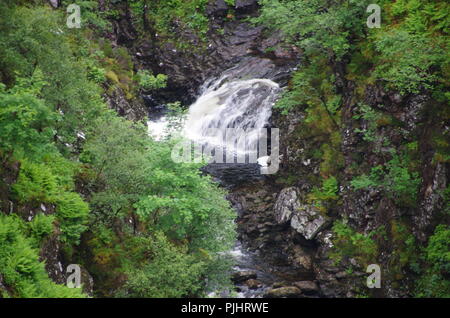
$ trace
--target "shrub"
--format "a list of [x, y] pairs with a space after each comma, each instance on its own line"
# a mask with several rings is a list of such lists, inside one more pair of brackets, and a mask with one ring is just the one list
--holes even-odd
[[384, 33], [376, 40], [375, 45], [379, 55], [379, 59], [374, 74], [386, 84], [388, 88], [398, 90], [401, 94], [412, 93], [418, 93], [424, 89], [431, 90], [435, 88], [438, 81], [445, 81], [437, 71], [448, 62], [448, 55], [445, 48], [445, 43], [439, 43], [439, 39], [431, 39], [422, 35], [412, 34], [402, 30], [394, 30], [388, 33]]
[[54, 202], [55, 197], [58, 192], [57, 178], [52, 173], [48, 166], [41, 164], [33, 163], [27, 160], [23, 160], [21, 166], [18, 179], [12, 188], [20, 203], [31, 202], [46, 202], [50, 203]]
[[139, 70], [137, 74], [139, 86], [143, 89], [148, 90], [155, 90], [163, 88], [165, 88], [167, 84], [167, 79], [168, 79], [167, 75], [161, 74], [155, 75], [157, 76], [152, 75], [148, 70]]
[[63, 242], [78, 244], [80, 236], [87, 228], [85, 224], [86, 224], [89, 213], [89, 207], [87, 203], [82, 200], [79, 194], [71, 192], [67, 192], [59, 195], [56, 199], [57, 211], [56, 215], [59, 222], [62, 234], [61, 238]]
[[436, 227], [433, 235], [429, 239], [428, 245], [425, 249], [425, 259], [428, 265], [428, 269], [418, 283], [417, 296], [422, 297], [441, 297], [450, 298], [450, 282], [447, 278], [450, 273], [450, 227], [447, 225], [441, 224]]
[[335, 222], [332, 229], [334, 233], [333, 243], [334, 245], [331, 256], [335, 261], [340, 262], [344, 257], [351, 258], [355, 258], [358, 262], [358, 264], [365, 267], [369, 264], [376, 263], [376, 259], [378, 255], [378, 246], [372, 237], [376, 233], [362, 234], [357, 232], [347, 225], [341, 222]]
[[351, 182], [351, 184], [356, 190], [361, 189], [366, 189], [370, 187], [374, 187], [378, 188], [384, 192], [386, 196], [395, 200], [400, 206], [415, 206], [417, 194], [420, 183], [420, 179], [417, 172], [410, 172], [408, 168], [409, 160], [406, 156], [402, 158], [393, 152], [393, 158], [384, 166], [378, 166], [371, 169], [370, 175], [364, 175], [354, 178]]
[[132, 269], [126, 273], [129, 279], [120, 293], [121, 296], [125, 295], [129, 297], [144, 297], [159, 298], [191, 296], [195, 295], [204, 288], [204, 282], [201, 278], [204, 273], [205, 263], [201, 262], [193, 255], [187, 254], [187, 250], [182, 247], [177, 247], [168, 241], [163, 234], [159, 232], [154, 235], [151, 241], [147, 242], [151, 246], [147, 246], [148, 254], [152, 255], [148, 262], [140, 268]]
[[45, 215], [41, 213], [38, 213], [29, 224], [31, 230], [31, 234], [40, 241], [42, 238], [52, 233], [53, 229], [53, 223], [55, 219], [55, 216], [51, 215]]

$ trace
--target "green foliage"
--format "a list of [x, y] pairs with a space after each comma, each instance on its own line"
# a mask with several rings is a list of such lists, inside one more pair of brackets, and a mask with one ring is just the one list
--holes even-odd
[[307, 197], [309, 202], [314, 203], [317, 207], [325, 212], [329, 205], [334, 203], [339, 198], [338, 194], [339, 190], [338, 183], [337, 179], [333, 176], [323, 180], [322, 188], [314, 187], [311, 192]]
[[[234, 213], [224, 198], [225, 193], [207, 177], [201, 176], [199, 170], [200, 164], [187, 164], [175, 163], [170, 156], [176, 141], [170, 140], [155, 142], [148, 138], [145, 127], [117, 118], [113, 117], [106, 120], [99, 120], [95, 128], [95, 133], [88, 136], [81, 159], [89, 172], [83, 172], [83, 183], [91, 192], [92, 224], [103, 224], [107, 227], [111, 227], [124, 217], [129, 215], [135, 211], [142, 223], [141, 231], [148, 232], [162, 231], [172, 241], [181, 242], [185, 249], [179, 250], [178, 260], [182, 263], [188, 260], [200, 266], [199, 260], [191, 255], [202, 249], [212, 257], [200, 261], [211, 270], [201, 276], [213, 280], [223, 279], [211, 265], [217, 261], [217, 252], [227, 251], [234, 243]], [[96, 240], [101, 248], [96, 248], [95, 272], [118, 261], [120, 255], [134, 260], [126, 269], [134, 273], [128, 277], [151, 275], [156, 270], [151, 262], [146, 265], [146, 269], [138, 274], [137, 256], [131, 256], [122, 250], [122, 244], [127, 244], [128, 239], [122, 239], [114, 248]], [[115, 272], [104, 280], [112, 282], [118, 279]], [[170, 282], [159, 285], [159, 289], [170, 288]], [[155, 294], [154, 289], [135, 292]], [[160, 267], [161, 272], [170, 268]], [[192, 293], [196, 294], [199, 290], [193, 289]], [[207, 286], [203, 280], [200, 286]], [[138, 288], [136, 284], [129, 289]]]
[[45, 270], [43, 262], [39, 262], [38, 251], [34, 249], [32, 240], [26, 237], [22, 231], [23, 223], [18, 217], [14, 215], [6, 216], [0, 213], [0, 274], [3, 278], [3, 283], [8, 287], [8, 292], [9, 296], [16, 297], [32, 298], [39, 297], [55, 297], [62, 298], [67, 297], [71, 298], [76, 297], [85, 297], [79, 289], [71, 289], [64, 286], [53, 283], [48, 276]]
[[410, 32], [419, 33], [428, 33], [441, 32], [447, 35], [450, 29], [450, 5], [447, 1], [421, 0], [397, 0], [392, 5], [392, 15], [396, 18], [403, 18], [403, 27]]
[[270, 28], [281, 30], [286, 37], [293, 43], [297, 45], [304, 50], [307, 55], [322, 55], [333, 57], [340, 59], [350, 50], [350, 37], [358, 37], [364, 35], [365, 22], [366, 18], [365, 13], [367, 6], [372, 2], [356, 0], [323, 1], [319, 0], [305, 1], [298, 0], [294, 1], [266, 0], [262, 0], [260, 3], [262, 7], [260, 16], [254, 19], [255, 22], [263, 24]]
[[365, 104], [358, 104], [359, 110], [361, 114], [353, 116], [354, 119], [362, 119], [367, 122], [367, 128], [363, 129], [358, 129], [360, 128], [355, 129], [355, 132], [363, 134], [363, 140], [370, 142], [372, 142], [376, 140], [378, 124], [377, 123], [381, 116], [379, 113], [369, 106]]
[[[130, 5], [137, 24], [142, 29], [145, 24], [144, 19], [148, 21], [159, 35], [175, 41], [173, 29], [178, 28], [182, 31], [194, 31], [203, 40], [208, 30], [208, 19], [206, 16], [205, 11], [208, 0], [177, 0], [157, 1], [133, 0]], [[142, 20], [145, 6], [147, 14]], [[176, 42], [182, 41], [179, 37]]]
[[[66, 16], [65, 12], [53, 10], [48, 6], [42, 7], [35, 7], [17, 6], [8, 2], [1, 2], [0, 7], [0, 36], [2, 40], [0, 44], [0, 77], [9, 87], [19, 83], [18, 89], [22, 86], [17, 79], [32, 77], [36, 72], [36, 65], [42, 73], [42, 78], [51, 85], [43, 85], [39, 97], [48, 108], [55, 112], [51, 121], [60, 145], [71, 144], [76, 140], [76, 133], [85, 129], [90, 120], [98, 116], [105, 107], [100, 95], [100, 88], [94, 83], [88, 80], [87, 59], [82, 53], [80, 42], [80, 37], [83, 31], [79, 29], [68, 30], [64, 28]], [[43, 106], [36, 105], [37, 102], [27, 102], [29, 108], [35, 105], [36, 109], [43, 109]], [[42, 117], [45, 113], [41, 110], [37, 113]], [[44, 119], [40, 125], [45, 125], [46, 121]]]
[[111, 29], [111, 23], [107, 20], [108, 12], [98, 10], [99, 5], [97, 1], [89, 0], [61, 0], [61, 6], [66, 9], [68, 5], [72, 4], [76, 4], [80, 6], [80, 8], [82, 19], [82, 27], [86, 27], [88, 26], [94, 29], [101, 31], [106, 31]]
[[340, 105], [340, 100], [336, 93], [334, 85], [334, 77], [331, 73], [331, 69], [327, 65], [323, 57], [313, 57], [301, 67], [301, 70], [295, 72], [290, 82], [290, 88], [277, 103], [275, 107], [281, 109], [284, 115], [295, 107], [306, 105], [309, 106], [309, 111], [310, 115], [307, 121], [312, 122], [318, 117], [322, 115], [329, 118], [322, 119], [324, 120], [328, 119], [332, 122], [327, 122], [330, 126], [334, 125], [336, 120], [335, 116]]
[[163, 88], [165, 88], [167, 84], [167, 79], [168, 79], [167, 75], [161, 74], [159, 74], [155, 76], [151, 74], [148, 70], [140, 70], [137, 74], [139, 86], [143, 89], [148, 90], [155, 90]]
[[[114, 46], [106, 39], [98, 40], [88, 26], [102, 29], [105, 25], [104, 14], [96, 11], [97, 2], [77, 0], [83, 11], [83, 29], [77, 30], [65, 29], [66, 12], [32, 4], [26, 6], [8, 1], [0, 2], [0, 124], [0, 159], [8, 164], [16, 164], [20, 168], [17, 180], [10, 189], [8, 184], [2, 185], [18, 211], [29, 211], [44, 203], [52, 215], [37, 214], [30, 223], [16, 218], [3, 241], [3, 225], [0, 221], [0, 273], [11, 297], [80, 296], [79, 291], [56, 285], [49, 281], [42, 263], [38, 262], [38, 249], [47, 236], [53, 235], [61, 239], [66, 261], [72, 261], [76, 258], [90, 270], [103, 294], [113, 295], [129, 279], [125, 295], [158, 296], [202, 296], [208, 288], [219, 289], [229, 283], [230, 264], [219, 255], [233, 245], [235, 238], [234, 213], [225, 199], [225, 192], [198, 171], [200, 164], [175, 164], [171, 159], [171, 151], [176, 141], [154, 142], [149, 138], [145, 127], [120, 118], [107, 109], [102, 99], [103, 87], [110, 96], [118, 91], [131, 100], [139, 87], [151, 90], [166, 87], [167, 76], [161, 74], [154, 76], [149, 72], [141, 71], [135, 77], [133, 60], [126, 49]], [[148, 17], [156, 27], [170, 31], [174, 23], [185, 30], [207, 30], [207, 20], [203, 13], [206, 1], [179, 1], [151, 2]], [[174, 116], [182, 118], [179, 104], [172, 104]]]
[[92, 133], [87, 135], [87, 139], [81, 159], [86, 165], [85, 175], [90, 177], [84, 180], [86, 188], [92, 191], [90, 202], [95, 222], [102, 222], [111, 224], [116, 217], [124, 216], [133, 209], [133, 204], [139, 201], [140, 197], [149, 190], [150, 183], [149, 176], [151, 167], [146, 158], [148, 139], [145, 127], [120, 118], [111, 116], [111, 118], [98, 119]]
[[89, 70], [89, 71], [87, 75], [88, 79], [94, 81], [95, 83], [99, 83], [99, 84], [104, 82], [106, 74], [105, 69], [96, 66], [92, 66]]
[[[31, 203], [35, 205], [42, 202], [56, 204], [57, 208], [57, 218], [60, 224], [62, 234], [61, 239], [65, 242], [75, 243], [78, 242], [80, 235], [86, 228], [84, 224], [86, 222], [89, 211], [89, 207], [80, 197], [77, 193], [64, 191], [71, 190], [72, 184], [72, 180], [64, 179], [68, 175], [58, 177], [53, 174], [51, 167], [56, 171], [62, 167], [57, 165], [50, 166], [50, 165], [34, 163], [24, 159], [22, 162], [18, 180], [12, 187], [15, 194], [19, 202], [24, 203]], [[62, 174], [69, 171], [66, 165], [60, 172]], [[60, 164], [66, 160], [60, 158]]]
[[447, 225], [441, 224], [436, 227], [434, 234], [429, 239], [428, 245], [425, 249], [425, 259], [429, 265], [429, 267], [424, 275], [420, 280], [418, 284], [418, 289], [417, 296], [422, 297], [440, 297], [450, 298], [450, 282], [447, 278], [450, 272], [450, 227]]
[[44, 83], [42, 80], [42, 74], [38, 69], [30, 79], [17, 78], [18, 84], [13, 89], [5, 90], [4, 85], [0, 83], [0, 134], [2, 137], [0, 140], [0, 149], [5, 152], [12, 154], [14, 151], [16, 156], [35, 156], [43, 151], [48, 151], [51, 146], [49, 143], [53, 134], [53, 130], [51, 129], [52, 121], [56, 119], [44, 102], [36, 97], [41, 90]]
[[332, 229], [334, 233], [333, 244], [334, 244], [331, 256], [334, 260], [338, 262], [342, 261], [344, 257], [349, 258], [354, 258], [357, 260], [358, 264], [364, 267], [375, 262], [378, 255], [378, 246], [373, 238], [375, 231], [368, 234], [364, 234], [357, 232], [347, 225], [341, 222], [335, 222]]
[[416, 202], [417, 194], [420, 183], [420, 179], [417, 172], [410, 172], [408, 167], [409, 163], [409, 159], [406, 157], [401, 157], [393, 152], [393, 157], [384, 167], [380, 165], [372, 168], [370, 175], [363, 175], [355, 178], [351, 181], [351, 185], [357, 190], [371, 187], [375, 187], [381, 189], [385, 195], [395, 200], [395, 202], [402, 206], [414, 206]]
[[389, 270], [385, 273], [394, 281], [400, 281], [405, 278], [405, 275], [409, 274], [413, 271], [418, 275], [420, 266], [419, 259], [420, 254], [419, 245], [416, 240], [409, 227], [406, 223], [399, 220], [392, 220], [390, 223], [390, 237], [385, 237], [385, 243], [389, 244], [390, 248], [390, 256], [388, 266]]
[[165, 144], [159, 144], [150, 151], [150, 161], [153, 167], [149, 175], [152, 193], [141, 200], [136, 206], [138, 215], [144, 218], [151, 218], [159, 221], [155, 225], [160, 228], [171, 237], [178, 239], [185, 239], [189, 241], [191, 248], [202, 248], [212, 252], [224, 251], [231, 247], [234, 237], [234, 213], [225, 199], [224, 201], [225, 192], [212, 182], [210, 177], [202, 176], [198, 169], [202, 164], [188, 163], [175, 163], [171, 158], [172, 150], [177, 141], [170, 141]]
[[446, 47], [446, 43], [438, 38], [431, 39], [421, 35], [412, 34], [402, 30], [394, 30], [390, 32], [382, 33], [375, 41], [375, 46], [378, 53], [378, 59], [374, 74], [378, 78], [385, 82], [388, 88], [398, 90], [401, 94], [412, 93], [418, 93], [424, 89], [430, 90], [436, 87], [439, 82], [443, 83], [442, 70], [448, 62], [449, 58], [448, 51]]
[[178, 247], [169, 242], [162, 233], [156, 232], [151, 240], [147, 240], [146, 244], [147, 255], [151, 255], [151, 260], [140, 268], [135, 268], [127, 272], [129, 279], [123, 289], [121, 296], [135, 297], [170, 298], [194, 295], [202, 290], [204, 282], [201, 278], [204, 273], [205, 263], [199, 260], [193, 255], [187, 254], [183, 247]]
[[38, 239], [39, 242], [42, 238], [43, 238], [52, 233], [54, 227], [53, 224], [55, 217], [52, 215], [45, 215], [41, 213], [38, 213], [32, 220], [29, 224], [31, 231], [32, 236]]
[[18, 180], [13, 186], [13, 190], [17, 197], [18, 201], [22, 203], [29, 202], [44, 202], [53, 203], [58, 192], [57, 180], [51, 171], [49, 167], [43, 164], [33, 163], [25, 159], [22, 163]]
[[80, 236], [87, 228], [85, 224], [87, 222], [87, 218], [89, 214], [89, 207], [87, 203], [82, 200], [79, 194], [72, 192], [61, 193], [56, 199], [57, 209], [57, 217], [60, 223], [60, 227], [62, 234], [60, 239], [64, 242], [73, 243], [78, 244]]

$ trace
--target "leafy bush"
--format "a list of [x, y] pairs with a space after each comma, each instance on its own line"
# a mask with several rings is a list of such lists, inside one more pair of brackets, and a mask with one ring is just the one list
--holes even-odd
[[439, 38], [435, 39], [431, 39], [421, 35], [410, 34], [406, 31], [400, 30], [394, 30], [388, 33], [383, 33], [374, 43], [379, 54], [378, 58], [379, 60], [374, 72], [375, 76], [385, 82], [388, 88], [398, 90], [401, 94], [412, 93], [418, 93], [423, 89], [431, 90], [435, 88], [439, 81], [443, 83], [444, 79], [440, 75], [439, 71], [448, 61], [448, 51], [445, 47], [445, 43], [440, 43]]
[[332, 229], [334, 233], [333, 244], [334, 244], [333, 251], [331, 255], [334, 260], [340, 262], [344, 257], [351, 258], [355, 258], [360, 266], [366, 266], [369, 264], [375, 263], [378, 255], [378, 247], [373, 238], [375, 232], [364, 234], [358, 233], [349, 226], [341, 222], [335, 222]]
[[43, 151], [47, 151], [52, 148], [49, 142], [52, 137], [52, 121], [56, 118], [42, 100], [36, 97], [44, 84], [42, 80], [42, 72], [36, 71], [30, 80], [17, 79], [20, 83], [13, 88], [6, 91], [4, 84], [0, 83], [0, 134], [2, 137], [0, 140], [0, 148], [6, 153], [12, 154], [13, 150], [17, 156], [22, 156], [26, 155], [30, 157], [38, 155]]
[[365, 22], [366, 18], [365, 13], [366, 8], [371, 2], [366, 0], [362, 1], [356, 0], [345, 1], [341, 0], [337, 1], [329, 2], [319, 0], [305, 1], [299, 0], [291, 1], [269, 0], [262, 0], [260, 3], [262, 7], [260, 16], [253, 20], [270, 28], [281, 30], [288, 39], [304, 50], [307, 55], [323, 55], [340, 59], [347, 54], [350, 48], [350, 36], [356, 37], [364, 35]]
[[127, 272], [129, 279], [120, 294], [130, 297], [148, 297], [157, 298], [190, 296], [195, 295], [204, 288], [202, 277], [204, 273], [205, 264], [197, 259], [194, 255], [190, 255], [181, 247], [177, 247], [168, 241], [162, 233], [155, 233], [152, 238], [146, 243], [151, 245], [146, 247], [151, 257], [147, 263], [140, 268], [135, 268]]
[[52, 215], [45, 215], [41, 213], [38, 213], [32, 220], [29, 224], [31, 231], [32, 236], [33, 236], [39, 240], [40, 240], [44, 237], [52, 233], [53, 229], [53, 223], [55, 219], [56, 218]]
[[105, 80], [106, 74], [105, 70], [99, 67], [94, 66], [89, 69], [89, 72], [87, 76], [88, 78], [96, 83], [103, 83]]
[[[208, 30], [208, 19], [206, 16], [205, 11], [208, 0], [189, 0], [151, 1], [134, 0], [130, 5], [134, 16], [140, 19], [143, 15], [145, 5], [147, 8], [147, 16], [145, 17], [153, 26], [158, 34], [169, 38], [175, 41], [173, 30], [174, 26], [175, 26], [187, 31], [194, 31], [203, 40]], [[177, 42], [181, 42], [181, 39], [177, 37]]]
[[60, 223], [61, 233], [62, 231], [61, 239], [65, 242], [78, 244], [80, 236], [87, 228], [86, 224], [89, 213], [89, 207], [87, 203], [82, 200], [79, 194], [72, 192], [61, 193], [56, 199], [57, 211], [56, 217]]
[[333, 176], [326, 179], [323, 179], [323, 183], [321, 188], [314, 187], [312, 191], [308, 195], [308, 201], [313, 202], [316, 206], [320, 208], [326, 212], [327, 206], [329, 202], [333, 203], [339, 198], [338, 194], [339, 188], [337, 179]]
[[406, 206], [414, 206], [416, 203], [417, 194], [420, 183], [420, 179], [417, 172], [410, 172], [408, 168], [408, 158], [406, 157], [402, 158], [394, 153], [392, 159], [384, 166], [378, 166], [371, 169], [370, 175], [363, 175], [355, 178], [351, 181], [351, 185], [357, 190], [372, 187], [381, 189], [385, 195], [395, 200], [399, 205]]
[[137, 74], [139, 86], [144, 89], [147, 90], [155, 90], [163, 88], [165, 88], [167, 84], [167, 79], [168, 79], [167, 75], [162, 74], [158, 74], [155, 76], [151, 74], [148, 70], [140, 70]]
[[49, 167], [43, 164], [33, 163], [27, 160], [23, 160], [19, 174], [18, 180], [12, 187], [19, 201], [23, 203], [28, 202], [36, 202], [34, 203], [42, 202], [53, 203], [58, 192], [58, 186], [56, 177], [52, 173]]
[[425, 274], [420, 280], [418, 286], [418, 291], [417, 295], [420, 297], [441, 297], [450, 298], [450, 281], [446, 278], [450, 273], [450, 227], [447, 225], [441, 224], [436, 227], [434, 234], [429, 239], [428, 245], [425, 249], [425, 259], [428, 265], [428, 268]]

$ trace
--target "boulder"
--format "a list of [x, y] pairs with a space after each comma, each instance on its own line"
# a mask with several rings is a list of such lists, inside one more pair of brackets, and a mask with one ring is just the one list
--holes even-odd
[[296, 298], [301, 296], [301, 291], [298, 287], [292, 286], [287, 286], [289, 287], [284, 287], [274, 288], [270, 289], [265, 295], [265, 297], [270, 298]]
[[250, 279], [246, 281], [245, 282], [244, 284], [250, 289], [257, 289], [261, 287], [262, 287], [262, 286], [261, 282], [255, 279]]
[[256, 0], [236, 0], [235, 3], [235, 9], [238, 11], [248, 12], [249, 11], [255, 10], [258, 4], [258, 1]]
[[290, 226], [309, 240], [314, 239], [319, 232], [329, 224], [329, 219], [325, 216], [322, 215], [318, 209], [311, 205], [301, 203], [298, 197], [299, 189], [295, 187], [289, 187], [291, 188], [286, 188], [281, 191], [276, 201], [274, 208], [274, 212], [275, 218], [278, 224], [284, 224], [290, 221]]
[[256, 279], [257, 277], [257, 275], [255, 271], [241, 271], [239, 272], [235, 272], [233, 275], [232, 279], [234, 283], [241, 283], [251, 279]]
[[222, 17], [226, 16], [228, 9], [229, 9], [227, 3], [223, 0], [211, 0], [207, 6], [206, 11], [207, 15], [211, 16]]
[[286, 188], [282, 190], [278, 196], [274, 208], [274, 212], [276, 221], [280, 224], [284, 224], [291, 220], [293, 213], [299, 208], [300, 204], [298, 198], [298, 188], [294, 187], [289, 187], [291, 188]]
[[314, 239], [317, 234], [329, 224], [329, 219], [321, 214], [314, 206], [308, 205], [301, 205], [294, 214], [291, 219], [291, 227], [304, 236], [308, 240]]
[[300, 289], [304, 294], [314, 294], [319, 292], [319, 288], [317, 284], [315, 282], [311, 281], [300, 281], [293, 284]]

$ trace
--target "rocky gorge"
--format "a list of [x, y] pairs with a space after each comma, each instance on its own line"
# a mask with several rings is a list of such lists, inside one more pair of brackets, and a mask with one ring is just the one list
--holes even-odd
[[[26, 164], [5, 159], [0, 171], [0, 209], [9, 217], [14, 213], [31, 223], [41, 214], [51, 219], [47, 237], [43, 224], [14, 227], [28, 229], [23, 234], [40, 233], [39, 258], [52, 281], [62, 286], [69, 275], [64, 269], [73, 262], [81, 264], [84, 294], [95, 297], [190, 297], [201, 295], [252, 298], [446, 297], [450, 293], [448, 261], [449, 235], [449, 110], [445, 97], [448, 67], [444, 54], [425, 51], [421, 57], [416, 32], [410, 39], [382, 41], [384, 36], [406, 36], [394, 33], [407, 14], [397, 7], [407, 0], [388, 5], [388, 30], [366, 30], [366, 1], [346, 1], [321, 4], [306, 1], [228, 0], [156, 2], [99, 0], [82, 7], [109, 22], [109, 28], [85, 31], [92, 57], [85, 63], [89, 81], [96, 80], [105, 104], [130, 124], [93, 124], [89, 132], [74, 129], [76, 137], [53, 136], [54, 142], [63, 144], [64, 153], [80, 166], [69, 183], [63, 177], [43, 179], [44, 189], [50, 181], [67, 182], [62, 188], [73, 191], [92, 206], [90, 221], [69, 228], [77, 233], [76, 243], [69, 243], [59, 226], [68, 221], [58, 214], [66, 202], [40, 194], [28, 201], [17, 195], [21, 189], [14, 185], [37, 172], [20, 173]], [[212, 163], [185, 175], [163, 159], [171, 153], [156, 139], [147, 145], [133, 139], [148, 135], [145, 125], [165, 128], [172, 111], [187, 117], [182, 136], [205, 145], [209, 128], [279, 129], [279, 144], [255, 162], [234, 164]], [[222, 271], [233, 284], [227, 292], [204, 294], [206, 284], [194, 285], [207, 277], [199, 268], [221, 270], [203, 244], [216, 229], [220, 240], [232, 232], [238, 234], [233, 250], [217, 253], [233, 263], [232, 272]], [[213, 217], [207, 230], [190, 223], [197, 208], [202, 222], [206, 210], [224, 213]], [[371, 288], [369, 264], [381, 269], [381, 288]], [[270, 166], [276, 148], [280, 166], [275, 174], [261, 174], [261, 167]], [[90, 209], [64, 192], [70, 212]], [[166, 265], [178, 288], [166, 287], [159, 271]], [[225, 216], [226, 207], [215, 197], [226, 198], [235, 213], [236, 232], [232, 227], [233, 219]], [[13, 295], [16, 291], [8, 285], [0, 267], [0, 293]], [[44, 1], [49, 10], [63, 10], [67, 1]], [[197, 174], [211, 176], [215, 187], [207, 187]], [[129, 177], [113, 168], [140, 172]], [[121, 157], [120, 151], [130, 145], [137, 148]], [[446, 35], [442, 28], [432, 33], [437, 39]], [[437, 40], [429, 50], [446, 47]], [[150, 160], [158, 169], [141, 164]], [[181, 213], [170, 219], [170, 209]], [[441, 17], [427, 18], [436, 25]], [[90, 29], [97, 21], [89, 16]], [[104, 130], [98, 139], [93, 131]], [[221, 217], [230, 223], [216, 224]], [[89, 113], [76, 107], [76, 114]], [[125, 134], [116, 139], [114, 131]], [[224, 192], [216, 192], [216, 182]], [[84, 150], [84, 143], [95, 145]]]
[[[237, 219], [240, 247], [253, 254], [250, 264], [259, 259], [260, 264], [252, 264], [253, 269], [245, 268], [233, 276], [239, 291], [245, 290], [252, 297], [353, 297], [370, 294], [383, 297], [402, 297], [410, 295], [408, 272], [390, 273], [395, 256], [392, 252], [395, 247], [387, 241], [380, 245], [380, 258], [371, 261], [386, 269], [381, 290], [369, 290], [366, 285], [367, 272], [356, 258], [346, 257], [339, 263], [332, 257], [335, 234], [332, 229], [333, 221], [344, 218], [358, 231], [368, 233], [382, 226], [390, 232], [397, 219], [407, 215], [412, 221], [411, 228], [416, 238], [423, 241], [430, 235], [430, 229], [444, 203], [439, 193], [445, 189], [448, 172], [446, 164], [433, 162], [429, 141], [430, 127], [447, 131], [448, 126], [442, 126], [423, 111], [430, 101], [428, 96], [419, 94], [403, 97], [395, 92], [390, 92], [377, 85], [369, 85], [361, 95], [355, 96], [355, 83], [347, 79], [343, 63], [331, 63], [331, 67], [343, 99], [342, 121], [338, 131], [342, 142], [334, 164], [342, 167], [340, 173], [341, 185], [338, 190], [339, 201], [334, 201], [326, 214], [307, 197], [320, 173], [321, 162], [312, 153], [321, 143], [315, 138], [298, 138], [307, 114], [301, 110], [285, 115], [274, 109], [269, 126], [281, 128], [281, 170], [277, 175], [265, 177], [261, 180], [228, 180], [229, 198], [238, 213]], [[249, 17], [258, 16], [258, 0], [237, 0], [232, 8], [223, 0], [210, 1], [206, 11], [210, 24], [206, 51], [201, 53], [181, 51], [152, 34], [147, 38], [140, 38], [125, 14], [115, 24], [115, 32], [110, 35], [115, 43], [126, 46], [133, 54], [138, 66], [169, 75], [169, 87], [152, 94], [151, 102], [144, 105], [151, 110], [159, 104], [180, 99], [187, 106], [194, 101], [203, 83], [209, 79], [218, 77], [224, 70], [237, 66], [235, 79], [268, 78], [286, 88], [293, 71], [302, 67], [300, 50], [295, 46], [286, 44], [280, 33], [267, 33], [263, 27], [254, 25], [247, 21]], [[382, 107], [390, 119], [401, 123], [401, 131], [386, 124], [376, 134], [390, 139], [394, 144], [418, 137], [421, 149], [423, 182], [420, 186], [417, 209], [404, 209], [396, 207], [391, 200], [375, 189], [354, 191], [348, 184], [354, 175], [353, 166], [364, 161], [376, 164], [388, 149], [379, 144], [381, 152], [373, 153], [361, 139], [361, 134], [354, 129], [359, 125], [354, 116], [360, 100], [374, 107]], [[189, 43], [196, 45], [199, 41], [195, 34], [178, 31], [175, 24], [172, 31]], [[145, 112], [135, 113], [138, 108], [121, 104], [120, 108], [128, 108], [134, 118], [142, 118]], [[228, 20], [231, 9], [234, 17]]]

